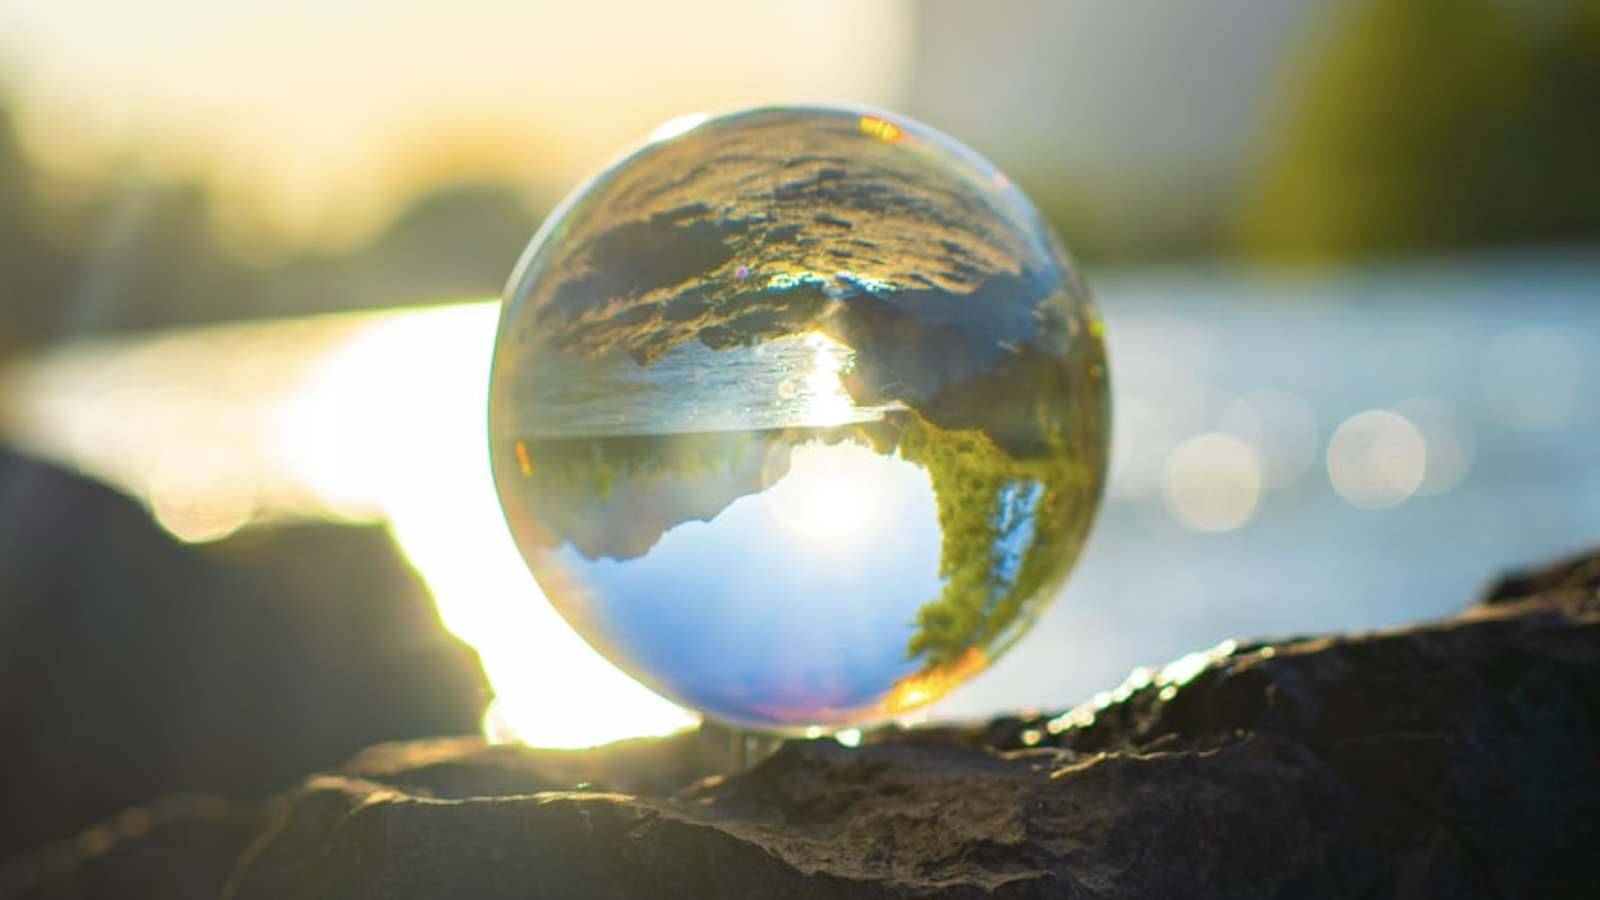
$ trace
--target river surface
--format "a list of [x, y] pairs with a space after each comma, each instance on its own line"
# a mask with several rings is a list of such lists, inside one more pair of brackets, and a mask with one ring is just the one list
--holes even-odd
[[[1159, 664], [1228, 639], [1372, 629], [1446, 615], [1467, 605], [1495, 575], [1600, 541], [1600, 254], [1541, 253], [1474, 260], [1404, 262], [1312, 272], [1256, 273], [1210, 265], [1087, 272], [1106, 325], [1115, 410], [1113, 466], [1107, 497], [1076, 572], [1031, 633], [988, 671], [927, 711], [930, 718], [971, 718], [1019, 708], [1065, 709], [1117, 685], [1134, 667]], [[173, 532], [203, 541], [258, 521], [319, 515], [390, 519], [399, 543], [434, 590], [446, 623], [479, 647], [503, 700], [546, 725], [570, 714], [614, 725], [632, 687], [577, 697], [551, 684], [605, 686], [557, 653], [531, 649], [555, 618], [519, 620], [541, 604], [504, 532], [488, 477], [482, 410], [496, 304], [474, 303], [358, 316], [243, 325], [71, 345], [6, 375], [10, 440], [140, 495]], [[593, 731], [527, 736], [535, 743], [569, 743], [623, 736]], [[668, 721], [638, 713], [641, 731]]]
[[950, 697], [936, 715], [978, 714], [996, 702], [1053, 708], [1105, 689], [1138, 664], [1155, 664], [1226, 639], [1370, 629], [1446, 615], [1468, 604], [1496, 574], [1600, 541], [1600, 258], [1549, 254], [1466, 262], [1407, 263], [1314, 274], [1255, 275], [1205, 267], [1110, 273], [1092, 281], [1106, 321], [1117, 419], [1110, 493], [1077, 572], [1033, 634], [978, 682]]

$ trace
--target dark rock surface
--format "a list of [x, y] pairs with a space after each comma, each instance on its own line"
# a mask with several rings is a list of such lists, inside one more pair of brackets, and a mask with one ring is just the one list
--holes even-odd
[[30, 900], [77, 900], [81, 898], [175, 898], [215, 898], [244, 851], [270, 821], [274, 803], [230, 801], [208, 795], [178, 794], [164, 796], [144, 807], [128, 809], [66, 841], [59, 842], [0, 865], [0, 898], [24, 897]]
[[443, 632], [428, 596], [382, 529], [323, 526], [255, 529], [211, 546], [185, 546], [170, 538], [131, 497], [0, 447], [0, 860], [67, 837], [122, 810], [171, 792], [198, 792], [235, 798], [260, 797], [283, 790], [314, 769], [332, 767], [377, 741], [458, 733], [478, 727], [486, 689], [474, 654]]
[[[1449, 620], [1377, 633], [1223, 647], [1135, 677], [1097, 705], [1050, 717], [1004, 719], [978, 726], [880, 733], [856, 749], [829, 741], [791, 742], [744, 774], [710, 778], [704, 738], [693, 735], [567, 753], [488, 746], [469, 738], [375, 746], [287, 796], [223, 885], [183, 895], [228, 897], [737, 898], [1593, 897], [1600, 890], [1600, 553], [1508, 578], [1481, 604]], [[13, 866], [12, 897], [102, 896], [62, 892], [62, 867], [50, 884]], [[153, 896], [126, 882], [120, 896]]]

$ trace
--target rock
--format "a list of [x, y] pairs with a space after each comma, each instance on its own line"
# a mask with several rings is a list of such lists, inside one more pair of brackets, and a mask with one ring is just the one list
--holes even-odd
[[787, 898], [1500, 897], [1600, 897], [1600, 618], [1599, 553], [1502, 584], [1486, 603], [1445, 621], [1368, 634], [1221, 647], [1136, 676], [1098, 703], [1055, 716], [1006, 718], [982, 725], [878, 733], [855, 749], [828, 740], [792, 741], [743, 774], [711, 778], [704, 738], [693, 734], [570, 753], [485, 745], [475, 737], [374, 747], [294, 790], [232, 873], [222, 895], [231, 900], [289, 897]]
[[100, 484], [0, 448], [0, 860], [66, 837], [121, 810], [176, 791], [259, 800], [378, 741], [457, 733], [478, 727], [487, 691], [474, 654], [443, 632], [428, 596], [381, 529], [324, 525], [257, 529], [206, 547], [181, 545], [161, 531], [137, 502]]
[[0, 898], [24, 897], [28, 900], [78, 900], [82, 898], [113, 898], [129, 900], [214, 900], [244, 851], [270, 821], [271, 803], [227, 801], [213, 796], [176, 794], [165, 796], [144, 807], [126, 810], [69, 840], [53, 844], [0, 865]]

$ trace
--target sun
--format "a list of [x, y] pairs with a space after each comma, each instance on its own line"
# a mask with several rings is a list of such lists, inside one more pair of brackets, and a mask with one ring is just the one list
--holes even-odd
[[813, 541], [840, 542], [853, 539], [878, 524], [891, 499], [889, 488], [892, 482], [883, 470], [891, 461], [865, 447], [847, 442], [830, 445], [816, 442], [799, 445], [792, 452], [788, 474], [762, 496], [777, 520], [793, 535]]

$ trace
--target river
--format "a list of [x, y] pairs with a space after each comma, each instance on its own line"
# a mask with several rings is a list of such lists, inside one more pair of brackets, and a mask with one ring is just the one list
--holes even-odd
[[1204, 266], [1090, 274], [1107, 324], [1117, 419], [1110, 495], [1077, 572], [1034, 634], [980, 681], [945, 700], [943, 715], [977, 714], [999, 703], [1059, 707], [1116, 683], [1133, 665], [1156, 664], [1223, 640], [1379, 628], [1448, 614], [1469, 603], [1499, 573], [1600, 541], [1600, 257], [1546, 253], [1466, 261], [1405, 262], [1320, 272], [1254, 273]]
[[[987, 672], [927, 711], [931, 719], [980, 717], [1015, 708], [1067, 708], [1113, 687], [1130, 672], [1228, 639], [1372, 629], [1444, 615], [1465, 605], [1498, 573], [1600, 540], [1600, 254], [1546, 252], [1470, 259], [1407, 261], [1314, 271], [1249, 271], [1209, 264], [1087, 272], [1106, 324], [1116, 420], [1108, 496], [1077, 571], [1033, 632]], [[188, 540], [210, 540], [261, 522], [319, 516], [386, 521], [434, 592], [446, 624], [480, 649], [508, 719], [541, 723], [532, 743], [573, 745], [653, 731], [684, 720], [559, 637], [505, 536], [488, 480], [481, 411], [497, 304], [482, 302], [77, 342], [4, 374], [9, 439], [139, 495], [166, 526]], [[559, 697], [550, 684], [589, 684], [583, 696]]]

